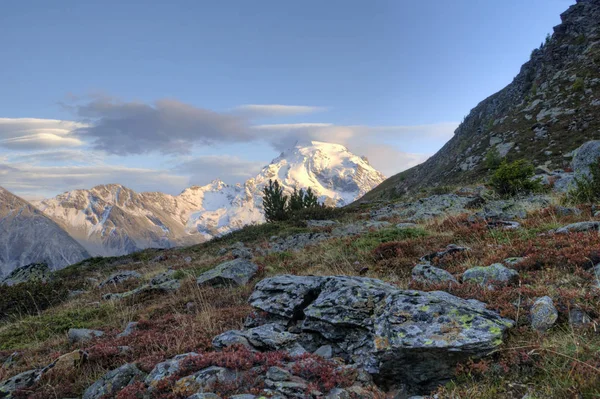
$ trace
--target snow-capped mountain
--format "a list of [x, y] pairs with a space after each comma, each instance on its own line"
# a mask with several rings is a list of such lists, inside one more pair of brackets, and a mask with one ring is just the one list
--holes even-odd
[[194, 244], [248, 225], [264, 222], [262, 203], [262, 192], [269, 179], [277, 179], [287, 192], [294, 189], [311, 187], [324, 203], [339, 206], [345, 205], [360, 197], [384, 180], [384, 176], [370, 165], [367, 160], [351, 153], [342, 145], [312, 141], [308, 146], [297, 146], [276, 158], [255, 177], [242, 184], [228, 185], [217, 179], [207, 185], [190, 187], [177, 196], [160, 193], [137, 193], [120, 185], [101, 185], [88, 190], [74, 190], [36, 204], [42, 211], [60, 224], [93, 255], [121, 255], [149, 247], [165, 247]]
[[0, 275], [5, 275], [18, 267], [37, 262], [45, 262], [53, 269], [58, 269], [80, 261], [90, 256], [85, 249], [72, 238], [57, 224], [26, 201], [0, 187]]

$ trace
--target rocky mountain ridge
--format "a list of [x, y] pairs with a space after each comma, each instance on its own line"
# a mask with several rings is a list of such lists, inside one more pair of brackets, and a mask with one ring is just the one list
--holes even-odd
[[177, 196], [160, 193], [137, 193], [123, 186], [114, 184], [98, 186], [88, 190], [75, 190], [35, 203], [39, 209], [58, 223], [93, 255], [108, 256], [123, 255], [149, 247], [166, 248], [203, 242], [213, 237], [227, 233], [249, 224], [255, 224], [265, 222], [262, 207], [262, 190], [270, 179], [277, 179], [288, 193], [295, 187], [302, 188], [311, 187], [323, 203], [334, 206], [346, 205], [367, 193], [384, 179], [383, 175], [368, 164], [366, 160], [349, 152], [344, 146], [314, 141], [307, 145], [298, 145], [276, 158], [255, 177], [242, 184], [228, 185], [217, 179], [207, 185], [190, 187]]
[[51, 269], [58, 269], [81, 261], [89, 256], [86, 250], [71, 237], [57, 224], [29, 203], [0, 187], [0, 274], [5, 275], [17, 267], [37, 262], [45, 262]]
[[494, 157], [513, 159], [526, 158], [538, 166], [551, 171], [568, 167], [572, 155], [572, 151], [587, 141], [600, 138], [600, 0], [580, 0], [561, 15], [562, 23], [554, 28], [554, 32], [540, 48], [533, 50], [530, 60], [524, 64], [512, 83], [499, 92], [482, 101], [465, 118], [450, 141], [426, 162], [390, 178], [363, 199], [391, 198], [433, 187], [444, 185], [456, 185], [481, 181], [489, 172], [485, 158]]

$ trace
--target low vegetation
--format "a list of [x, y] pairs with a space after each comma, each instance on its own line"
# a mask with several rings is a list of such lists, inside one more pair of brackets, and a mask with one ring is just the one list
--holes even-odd
[[541, 190], [541, 184], [539, 180], [534, 179], [535, 173], [535, 169], [532, 164], [524, 160], [519, 160], [512, 162], [504, 160], [498, 167], [490, 179], [490, 184], [496, 191], [499, 195], [507, 197], [523, 194], [527, 194]]

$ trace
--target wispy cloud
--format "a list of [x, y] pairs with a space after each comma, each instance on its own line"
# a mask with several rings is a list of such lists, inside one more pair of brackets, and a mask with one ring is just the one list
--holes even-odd
[[84, 127], [84, 124], [76, 122], [47, 119], [27, 118], [0, 118], [0, 147], [11, 149], [24, 150], [35, 150], [65, 147], [78, 147], [84, 143], [73, 133], [76, 129]]
[[309, 114], [326, 111], [327, 107], [311, 106], [288, 105], [274, 104], [248, 104], [239, 106], [234, 109], [237, 112], [248, 115], [252, 119], [264, 117], [290, 116], [297, 115]]

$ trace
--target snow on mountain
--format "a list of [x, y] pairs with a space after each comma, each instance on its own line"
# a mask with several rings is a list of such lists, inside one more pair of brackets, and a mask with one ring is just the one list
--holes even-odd
[[121, 255], [149, 247], [168, 247], [198, 243], [240, 228], [246, 225], [264, 222], [262, 203], [262, 192], [269, 179], [277, 179], [288, 193], [295, 187], [304, 189], [311, 187], [321, 201], [330, 205], [343, 206], [362, 196], [384, 180], [384, 176], [368, 164], [367, 160], [351, 153], [342, 145], [312, 141], [308, 146], [297, 146], [276, 158], [257, 175], [243, 184], [228, 185], [217, 179], [207, 185], [190, 187], [177, 196], [160, 193], [137, 193], [123, 186], [114, 184], [98, 186], [88, 190], [74, 190], [36, 204], [42, 211], [60, 224], [93, 255]]
[[53, 269], [58, 269], [80, 261], [90, 256], [85, 249], [72, 238], [57, 224], [26, 201], [0, 187], [0, 274], [6, 274], [18, 267], [33, 263], [45, 262]]

